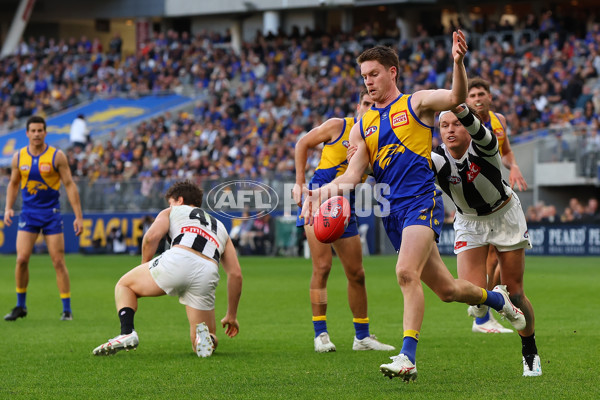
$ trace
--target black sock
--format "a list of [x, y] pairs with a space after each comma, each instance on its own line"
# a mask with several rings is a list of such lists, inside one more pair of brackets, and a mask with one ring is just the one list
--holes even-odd
[[538, 351], [536, 346], [535, 337], [535, 331], [531, 336], [525, 337], [520, 335], [522, 343], [522, 355], [524, 356], [533, 355], [537, 354]]
[[126, 334], [130, 334], [134, 329], [134, 317], [135, 311], [131, 308], [125, 307], [120, 309], [118, 313], [121, 325], [121, 333], [122, 335]]

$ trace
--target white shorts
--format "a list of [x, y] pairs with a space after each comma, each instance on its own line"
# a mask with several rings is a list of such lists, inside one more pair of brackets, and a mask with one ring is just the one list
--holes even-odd
[[454, 221], [455, 238], [454, 253], [457, 254], [463, 251], [491, 244], [495, 246], [498, 251], [503, 252], [532, 247], [528, 232], [525, 216], [517, 195], [513, 193], [511, 200], [502, 208], [489, 215], [483, 216], [466, 216], [457, 212]]
[[220, 279], [218, 267], [215, 263], [198, 256], [190, 251], [177, 247], [173, 247], [153, 259], [149, 263], [149, 270], [157, 285], [169, 295], [179, 297], [180, 303], [199, 310], [213, 310], [215, 302], [215, 291]]

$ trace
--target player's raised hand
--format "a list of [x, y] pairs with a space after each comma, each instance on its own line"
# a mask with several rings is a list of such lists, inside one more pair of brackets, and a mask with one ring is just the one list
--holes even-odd
[[225, 328], [225, 334], [230, 337], [235, 337], [239, 332], [239, 324], [237, 320], [237, 319], [229, 317], [227, 314], [221, 321], [222, 327]]
[[455, 63], [461, 63], [466, 55], [468, 48], [466, 40], [464, 33], [460, 30], [453, 32], [453, 36], [452, 55]]

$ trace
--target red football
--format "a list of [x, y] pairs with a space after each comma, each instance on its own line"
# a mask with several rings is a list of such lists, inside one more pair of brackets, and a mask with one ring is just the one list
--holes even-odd
[[314, 232], [317, 239], [323, 243], [331, 243], [340, 238], [346, 229], [351, 215], [350, 204], [348, 200], [342, 196], [337, 196], [329, 199], [322, 204], [314, 218]]

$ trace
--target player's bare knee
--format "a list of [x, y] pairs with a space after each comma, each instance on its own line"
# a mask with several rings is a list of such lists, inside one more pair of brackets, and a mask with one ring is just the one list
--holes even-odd
[[397, 267], [396, 272], [398, 283], [401, 287], [404, 286], [408, 286], [417, 282], [420, 284], [420, 280], [418, 276], [412, 271], [401, 267]]
[[363, 268], [361, 268], [356, 270], [346, 271], [346, 274], [348, 281], [354, 284], [360, 285], [364, 285], [365, 283], [365, 273]]
[[448, 303], [456, 301], [456, 290], [455, 286], [453, 286], [447, 285], [449, 286], [444, 286], [436, 290], [436, 293], [440, 299], [444, 302]]

